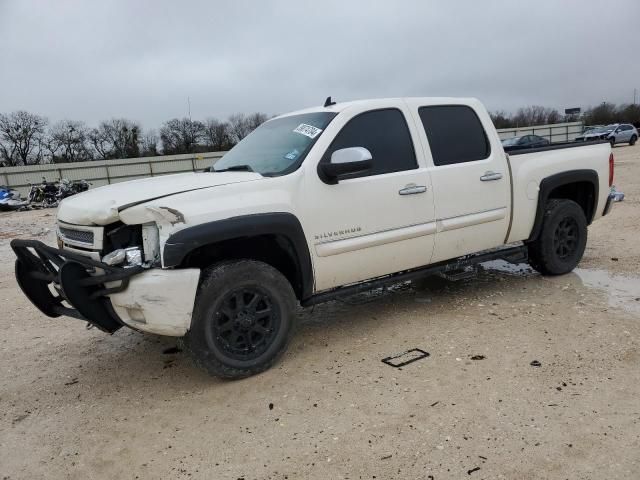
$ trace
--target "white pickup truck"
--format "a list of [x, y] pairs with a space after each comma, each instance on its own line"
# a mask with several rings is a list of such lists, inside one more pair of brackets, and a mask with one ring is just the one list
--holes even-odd
[[13, 240], [17, 280], [24, 293], [45, 315], [77, 317], [109, 333], [125, 326], [144, 332], [181, 337], [198, 364], [217, 376], [239, 379], [271, 367], [286, 348], [295, 324], [297, 303], [304, 307], [385, 284], [454, 271], [473, 264], [497, 258], [528, 263], [543, 274], [556, 275], [571, 271], [582, 258], [587, 239], [587, 225], [607, 213], [612, 203], [613, 159], [609, 142], [559, 144], [505, 153], [485, 107], [475, 99], [445, 98], [394, 98], [334, 104], [328, 98], [324, 106], [293, 112], [267, 121], [205, 172], [162, 176], [105, 186], [63, 200], [57, 212], [58, 249], [34, 240]]

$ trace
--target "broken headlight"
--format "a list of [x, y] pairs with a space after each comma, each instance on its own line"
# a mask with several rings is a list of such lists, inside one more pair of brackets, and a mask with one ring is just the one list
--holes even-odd
[[130, 247], [123, 249], [118, 249], [111, 252], [102, 257], [102, 262], [111, 266], [119, 265], [124, 263], [124, 267], [139, 266], [143, 264], [143, 255], [140, 247]]

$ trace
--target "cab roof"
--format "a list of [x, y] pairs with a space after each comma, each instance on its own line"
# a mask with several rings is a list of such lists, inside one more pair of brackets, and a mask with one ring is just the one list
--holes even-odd
[[276, 118], [308, 113], [325, 112], [333, 112], [338, 113], [352, 107], [365, 107], [369, 105], [373, 108], [378, 107], [380, 103], [392, 103], [403, 104], [406, 100], [417, 101], [426, 105], [459, 104], [467, 105], [479, 102], [476, 98], [450, 97], [390, 97], [386, 98], [365, 99], [335, 103], [327, 107], [321, 106], [310, 107], [303, 109], [290, 112], [277, 116]]

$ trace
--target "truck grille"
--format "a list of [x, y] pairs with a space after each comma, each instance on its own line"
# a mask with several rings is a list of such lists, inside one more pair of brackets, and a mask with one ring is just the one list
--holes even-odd
[[67, 228], [59, 227], [60, 234], [63, 240], [68, 240], [74, 242], [86, 244], [88, 246], [93, 246], [94, 242], [94, 233], [91, 231], [74, 230]]

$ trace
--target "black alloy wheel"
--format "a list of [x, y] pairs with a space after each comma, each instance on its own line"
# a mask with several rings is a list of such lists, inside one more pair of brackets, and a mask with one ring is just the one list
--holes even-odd
[[571, 217], [565, 217], [558, 225], [555, 232], [554, 241], [554, 248], [558, 258], [563, 259], [574, 255], [578, 245], [578, 226], [576, 220]]
[[222, 300], [211, 321], [210, 340], [214, 344], [229, 357], [239, 360], [251, 360], [259, 357], [268, 347], [280, 325], [280, 313], [276, 305], [274, 305], [269, 293], [258, 287], [245, 287], [230, 291]]

